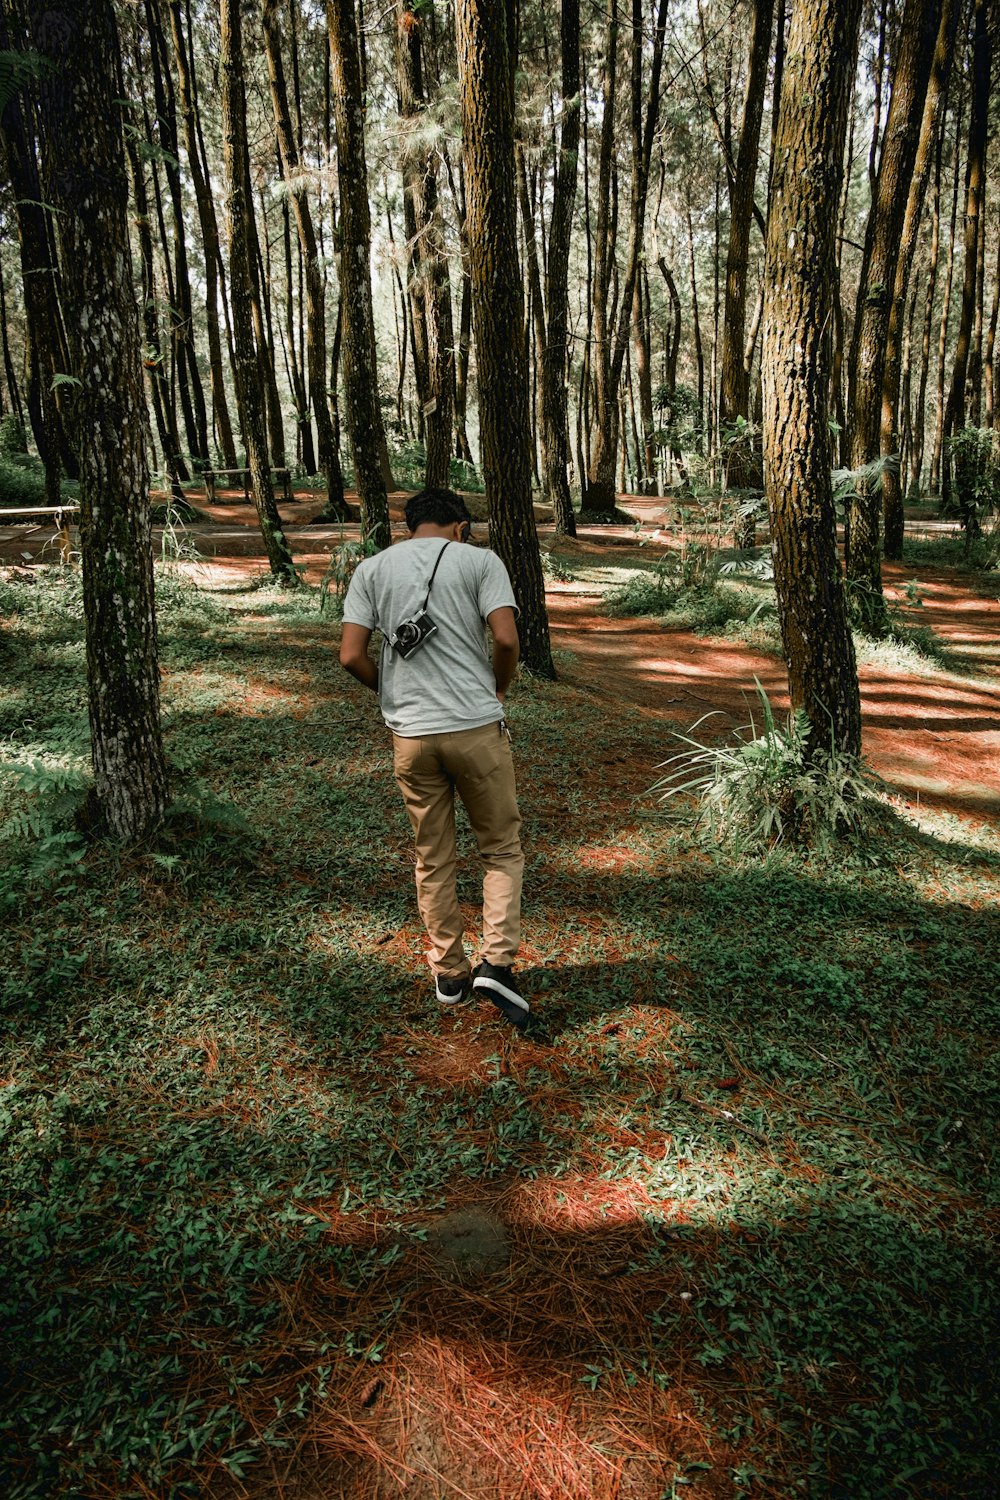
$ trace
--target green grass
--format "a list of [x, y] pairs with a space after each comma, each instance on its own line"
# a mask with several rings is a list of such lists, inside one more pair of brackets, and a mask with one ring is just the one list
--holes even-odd
[[[181, 802], [153, 845], [127, 855], [99, 845], [45, 859], [12, 821], [30, 799], [45, 822], [47, 788], [26, 791], [14, 768], [85, 761], [87, 729], [78, 584], [54, 571], [0, 584], [0, 963], [3, 1243], [0, 1490], [9, 1499], [204, 1495], [315, 1438], [350, 1494], [367, 1494], [340, 1420], [376, 1421], [358, 1401], [375, 1376], [424, 1413], [445, 1377], [421, 1382], [417, 1354], [445, 1340], [468, 1403], [480, 1388], [541, 1423], [558, 1411], [566, 1464], [581, 1451], [605, 1466], [632, 1452], [642, 1495], [699, 1490], [757, 1497], [988, 1497], [996, 1478], [997, 1114], [1000, 1104], [1000, 962], [995, 934], [1000, 852], [989, 832], [938, 819], [824, 863], [784, 853], [755, 863], [715, 855], [663, 820], [648, 790], [669, 747], [663, 724], [559, 683], [520, 682], [510, 700], [528, 855], [524, 969], [542, 1030], [520, 1039], [480, 1009], [443, 1019], [431, 1003], [413, 894], [410, 837], [373, 698], [343, 676], [316, 593], [199, 591], [170, 571], [159, 578], [164, 726]], [[421, 1237], [444, 1208], [496, 1200], [514, 1243], [511, 1264], [465, 1287], [430, 1271]], [[479, 875], [466, 832], [459, 890], [474, 904]], [[642, 1446], [642, 1411], [653, 1415], [653, 1459]], [[65, 810], [53, 800], [50, 837], [65, 827]], [[482, 1493], [517, 1493], [515, 1481], [496, 1479]], [[445, 1474], [468, 1487], [481, 1468]]]

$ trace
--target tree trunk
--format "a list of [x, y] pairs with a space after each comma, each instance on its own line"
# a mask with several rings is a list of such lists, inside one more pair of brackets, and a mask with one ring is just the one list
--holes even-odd
[[354, 0], [329, 0], [328, 19], [341, 210], [340, 227], [340, 290], [344, 332], [343, 351], [347, 412], [361, 512], [362, 534], [379, 549], [392, 543], [382, 456], [386, 443], [379, 399], [370, 271], [371, 229], [364, 136], [364, 109]]
[[837, 551], [831, 476], [832, 458], [828, 411], [830, 380], [830, 330], [836, 266], [836, 230], [849, 90], [854, 76], [861, 0], [793, 0], [786, 73], [778, 121], [766, 253], [763, 369], [764, 389], [764, 462], [782, 637], [793, 709], [805, 711], [811, 724], [807, 750], [816, 755], [829, 748], [852, 755], [860, 752], [861, 722], [856, 663]]
[[202, 168], [196, 125], [196, 107], [179, 0], [169, 0], [171, 35], [178, 81], [178, 91], [188, 162], [200, 223], [205, 264], [205, 293], [206, 325], [215, 430], [226, 468], [237, 468], [237, 459], [224, 375], [218, 305], [221, 257], [214, 201]]
[[636, 373], [639, 395], [639, 416], [642, 431], [636, 435], [638, 465], [642, 470], [639, 492], [645, 496], [654, 496], [658, 494], [655, 450], [653, 438], [654, 428], [651, 363], [651, 320], [649, 307], [648, 284], [645, 268], [641, 267], [637, 277], [633, 294], [633, 345], [635, 353]]
[[573, 211], [577, 185], [580, 130], [580, 23], [579, 0], [561, 0], [561, 127], [549, 238], [545, 294], [546, 338], [542, 369], [542, 413], [545, 490], [554, 512], [556, 534], [577, 534], [567, 474], [569, 459], [568, 380], [568, 280]]
[[[956, 0], [943, 0], [920, 128], [919, 137], [900, 238], [894, 285], [886, 332], [881, 419], [881, 453], [885, 456], [899, 453], [899, 415], [901, 375], [901, 340], [910, 271], [915, 255], [927, 184], [934, 160], [952, 61], [959, 6]], [[882, 503], [885, 556], [896, 561], [902, 558], [904, 527], [903, 498], [903, 465], [899, 469], [887, 470], [882, 474]]]
[[266, 398], [252, 320], [252, 200], [249, 192], [241, 17], [239, 0], [220, 0], [220, 94], [226, 186], [226, 210], [229, 229], [235, 366], [243, 435], [254, 501], [272, 573], [285, 585], [296, 585], [298, 578], [277, 509], [272, 483], [266, 433]]
[[520, 610], [519, 629], [525, 666], [541, 676], [554, 677], [540, 557], [531, 499], [527, 367], [522, 290], [517, 259], [511, 43], [504, 0], [457, 0], [456, 25], [462, 126], [467, 171], [468, 223], [480, 406], [482, 462], [490, 521], [490, 541], [509, 571]]
[[[750, 373], [744, 358], [749, 242], [754, 202], [764, 98], [766, 88], [774, 7], [773, 0], [753, 0], [745, 100], [734, 174], [730, 182], [730, 228], [727, 252], [721, 359], [720, 422], [731, 431], [737, 427], [738, 419], [749, 419]], [[739, 489], [760, 488], [762, 478], [755, 444], [742, 440], [735, 443], [727, 469], [727, 485]], [[736, 545], [749, 548], [756, 543], [755, 526], [752, 516], [740, 527]]]
[[[859, 283], [858, 305], [848, 366], [848, 402], [851, 468], [860, 469], [879, 455], [882, 399], [886, 349], [901, 238], [937, 35], [940, 0], [906, 0], [899, 27], [899, 53], [893, 65], [891, 95], [877, 172], [876, 192], [869, 217]], [[881, 484], [876, 480], [861, 480], [853, 486], [855, 493], [848, 501], [846, 523], [846, 569], [851, 591], [852, 614], [869, 629], [881, 634], [888, 620], [882, 591], [880, 534]]]
[[933, 321], [934, 300], [937, 282], [940, 248], [940, 215], [941, 177], [944, 135], [944, 118], [943, 116], [936, 144], [931, 219], [931, 238], [927, 286], [925, 291], [919, 379], [916, 409], [918, 416], [910, 467], [908, 494], [913, 497], [920, 493], [926, 434], [926, 394], [929, 376]]
[[95, 780], [93, 801], [101, 822], [113, 839], [125, 843], [140, 838], [163, 818], [169, 792], [159, 719], [159, 688], [148, 499], [147, 428], [138, 315], [132, 284], [127, 216], [128, 198], [119, 104], [123, 90], [118, 38], [111, 0], [49, 0], [31, 15], [32, 44], [53, 66], [40, 85], [40, 121], [46, 164], [45, 201], [57, 209], [62, 291], [70, 349], [80, 458], [80, 530], [87, 643], [89, 707]]
[[151, 69], [156, 109], [158, 143], [162, 151], [172, 211], [174, 250], [174, 300], [171, 310], [171, 335], [174, 342], [180, 391], [189, 449], [192, 456], [207, 462], [209, 458], [206, 403], [195, 352], [191, 284], [186, 245], [185, 218], [180, 176], [175, 101], [162, 29], [152, 0], [146, 0], [145, 9], [151, 56]]
[[941, 492], [947, 398], [945, 392], [946, 366], [957, 232], [957, 217], [960, 182], [961, 128], [963, 99], [960, 95], [956, 113], [952, 203], [948, 253], [941, 302], [937, 355], [937, 389], [935, 435], [931, 464], [931, 490]]
[[327, 500], [323, 511], [345, 521], [350, 515], [343, 496], [342, 479], [336, 459], [334, 432], [326, 390], [326, 331], [325, 282], [306, 185], [302, 175], [302, 162], [289, 111], [276, 0], [263, 0], [262, 20], [277, 138], [295, 216], [299, 243], [305, 265], [307, 347], [306, 352], [310, 404], [316, 425], [319, 465], [326, 479]]
[[[632, 0], [631, 137], [632, 164], [628, 239], [617, 309], [617, 326], [612, 347], [610, 324], [599, 330], [597, 308], [595, 304], [595, 337], [600, 339], [600, 363], [595, 360], [597, 421], [586, 486], [583, 491], [582, 510], [602, 512], [614, 508], [614, 459], [617, 442], [617, 397], [632, 320], [632, 296], [642, 251], [650, 164], [658, 110], [667, 7], [667, 0], [660, 0], [653, 32], [653, 46], [645, 116], [642, 95], [643, 21], [640, 0]], [[604, 317], [607, 313], [606, 289], [615, 264], [613, 233], [606, 244], [605, 295]], [[613, 66], [613, 39], [617, 29], [616, 0], [609, 0], [609, 54]], [[614, 110], [602, 129], [602, 173], [606, 140]]]
[[[17, 221], [25, 319], [26, 399], [31, 430], [45, 471], [46, 505], [57, 506], [60, 502], [61, 450], [65, 442], [53, 389], [54, 375], [66, 372], [61, 343], [59, 317], [56, 302], [58, 272], [53, 259], [33, 138], [29, 134], [18, 94], [14, 93], [4, 108], [0, 132], [7, 175], [12, 187]], [[13, 51], [20, 39], [8, 25], [7, 15], [0, 9], [0, 50]]]
[[972, 85], [966, 170], [966, 201], [963, 286], [960, 318], [951, 383], [944, 421], [944, 437], [954, 436], [966, 420], [965, 403], [971, 341], [975, 316], [979, 241], [979, 225], [985, 189], [985, 158], [988, 129], [992, 40], [988, 20], [988, 0], [975, 0], [975, 21], [972, 60]]
[[449, 483], [454, 403], [454, 343], [448, 259], [438, 193], [439, 152], [419, 144], [418, 136], [427, 108], [422, 51], [422, 24], [405, 0], [397, 0], [396, 35], [397, 91], [403, 130], [402, 171], [405, 197], [414, 232], [408, 234], [414, 299], [421, 303], [426, 330], [426, 368], [424, 374], [423, 410], [426, 424], [426, 486], [443, 487]]
[[133, 138], [126, 137], [125, 146], [131, 172], [136, 212], [135, 216], [142, 267], [142, 310], [145, 340], [143, 355], [157, 431], [173, 498], [179, 502], [184, 498], [180, 483], [180, 445], [166, 384], [157, 311], [154, 252], [143, 169]]

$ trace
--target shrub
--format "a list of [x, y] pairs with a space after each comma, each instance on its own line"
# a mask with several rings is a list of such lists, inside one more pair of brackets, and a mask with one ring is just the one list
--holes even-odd
[[953, 485], [944, 508], [946, 512], [959, 515], [965, 533], [967, 550], [973, 539], [981, 535], [984, 521], [1000, 511], [1000, 457], [992, 429], [968, 426], [945, 441], [953, 469]]
[[[739, 849], [760, 850], [788, 841], [824, 850], [840, 837], [860, 834], [872, 826], [880, 784], [859, 759], [831, 747], [808, 755], [809, 720], [803, 711], [790, 715], [784, 731], [777, 726], [767, 694], [755, 677], [764, 730], [759, 735], [752, 714], [749, 725], [738, 732], [737, 742], [708, 747], [691, 735], [675, 732], [675, 736], [686, 748], [662, 764], [669, 773], [654, 785], [664, 803], [677, 795], [694, 794], [698, 800], [698, 818], [717, 840]], [[706, 715], [694, 726], [695, 730], [713, 715]]]
[[12, 411], [0, 418], [0, 458], [6, 458], [15, 455], [23, 455], [28, 453], [27, 437], [24, 425]]

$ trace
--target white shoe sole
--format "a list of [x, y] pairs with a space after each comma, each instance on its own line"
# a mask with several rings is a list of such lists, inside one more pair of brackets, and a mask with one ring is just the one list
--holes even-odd
[[530, 1008], [527, 1001], [520, 995], [504, 986], [501, 982], [488, 978], [474, 980], [473, 987], [474, 993], [488, 992], [491, 999], [495, 994], [516, 1007], [525, 1014], [530, 1014]]

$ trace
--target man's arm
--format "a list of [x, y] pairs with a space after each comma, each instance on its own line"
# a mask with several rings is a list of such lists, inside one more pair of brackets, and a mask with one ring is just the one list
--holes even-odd
[[514, 676], [519, 656], [519, 640], [514, 609], [509, 606], [502, 606], [492, 611], [486, 619], [493, 637], [492, 665], [496, 683], [496, 693], [501, 704]]
[[345, 622], [343, 626], [339, 658], [342, 667], [365, 686], [376, 692], [378, 688], [378, 667], [368, 654], [368, 647], [373, 631], [355, 623]]

